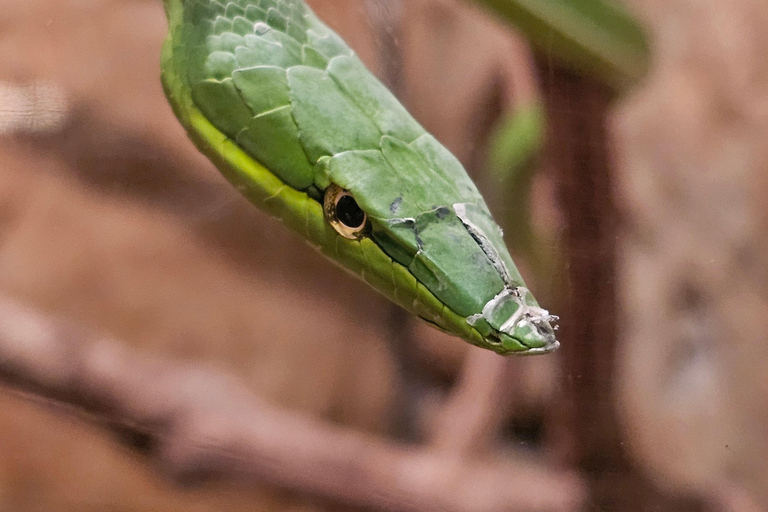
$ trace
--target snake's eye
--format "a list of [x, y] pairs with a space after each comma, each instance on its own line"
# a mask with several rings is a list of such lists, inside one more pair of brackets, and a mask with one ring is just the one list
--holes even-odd
[[354, 198], [349, 192], [332, 183], [325, 191], [324, 200], [324, 210], [325, 216], [328, 221], [341, 236], [350, 239], [359, 239], [363, 238], [367, 223], [367, 217], [365, 213], [358, 205]]

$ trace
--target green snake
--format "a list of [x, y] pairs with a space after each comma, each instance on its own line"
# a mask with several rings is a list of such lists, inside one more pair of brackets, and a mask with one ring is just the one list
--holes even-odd
[[503, 242], [502, 233], [477, 189], [458, 160], [418, 124], [392, 94], [367, 69], [350, 48], [300, 0], [164, 0], [170, 29], [162, 53], [162, 81], [173, 110], [195, 144], [248, 200], [278, 218], [326, 255], [399, 305], [442, 330], [476, 345], [502, 354], [538, 354], [558, 348], [551, 322], [556, 318], [540, 307], [525, 285]]

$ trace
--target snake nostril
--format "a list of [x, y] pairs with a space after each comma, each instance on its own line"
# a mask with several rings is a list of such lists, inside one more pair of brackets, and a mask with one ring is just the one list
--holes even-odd
[[490, 343], [495, 344], [499, 344], [499, 346], [502, 342], [500, 338], [494, 333], [490, 333], [486, 338], [486, 340]]

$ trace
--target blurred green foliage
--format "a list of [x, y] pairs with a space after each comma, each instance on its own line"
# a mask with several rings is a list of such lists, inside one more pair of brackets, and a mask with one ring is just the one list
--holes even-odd
[[522, 257], [529, 272], [536, 282], [537, 294], [548, 302], [559, 295], [561, 280], [561, 255], [556, 233], [541, 233], [533, 227], [531, 205], [531, 192], [546, 134], [546, 117], [544, 107], [541, 103], [535, 102], [528, 105], [520, 106], [514, 111], [505, 113], [494, 128], [488, 139], [486, 172], [493, 186], [489, 187], [490, 199], [505, 234], [505, 240], [514, 251], [515, 257]]
[[620, 3], [613, 0], [473, 0], [477, 3], [491, 9], [497, 16], [510, 22], [520, 29], [533, 44], [546, 54], [589, 75], [598, 77], [618, 89], [623, 89], [635, 83], [644, 76], [648, 66], [649, 54], [647, 41], [641, 26]]

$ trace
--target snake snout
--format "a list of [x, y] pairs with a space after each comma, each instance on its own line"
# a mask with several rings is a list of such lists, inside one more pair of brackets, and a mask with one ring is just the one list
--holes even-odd
[[552, 322], [559, 318], [547, 314], [545, 317], [523, 319], [520, 323], [521, 324], [516, 330], [515, 339], [529, 348], [522, 353], [533, 354], [538, 354], [547, 353], [555, 350], [560, 346], [555, 336], [555, 332], [556, 328], [552, 326]]

